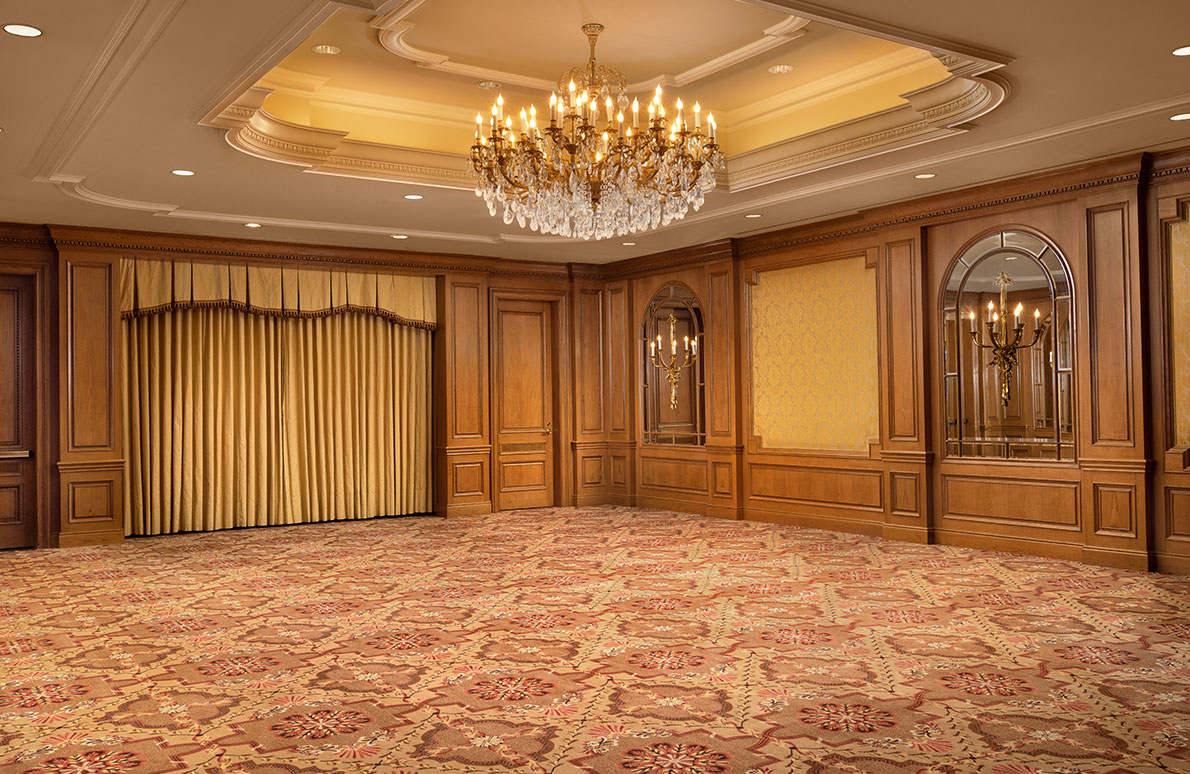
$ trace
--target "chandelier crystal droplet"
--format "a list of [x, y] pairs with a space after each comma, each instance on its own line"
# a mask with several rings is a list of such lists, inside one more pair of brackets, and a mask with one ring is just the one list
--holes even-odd
[[550, 96], [549, 125], [540, 128], [535, 105], [519, 112], [519, 123], [505, 113], [503, 96], [499, 95], [488, 117], [477, 113], [475, 139], [470, 156], [477, 178], [476, 195], [483, 198], [492, 216], [503, 206], [503, 222], [550, 234], [586, 239], [619, 236], [657, 228], [684, 217], [691, 207], [697, 211], [715, 184], [715, 171], [724, 165], [712, 113], [707, 115], [705, 133], [700, 104], [693, 105], [693, 126], [681, 98], [676, 101], [672, 118], [668, 117], [659, 84], [642, 111], [639, 99], [628, 100], [624, 75], [596, 63], [595, 46], [603, 25], [586, 23], [582, 28], [590, 43], [589, 64], [574, 68], [559, 80], [559, 90]]

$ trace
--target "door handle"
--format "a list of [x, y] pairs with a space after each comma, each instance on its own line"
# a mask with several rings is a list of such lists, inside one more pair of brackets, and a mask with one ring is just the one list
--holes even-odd
[[29, 450], [0, 450], [0, 459], [23, 459], [30, 458], [33, 453]]
[[545, 429], [545, 433], [548, 434], [552, 435], [552, 424], [547, 424], [547, 425]]

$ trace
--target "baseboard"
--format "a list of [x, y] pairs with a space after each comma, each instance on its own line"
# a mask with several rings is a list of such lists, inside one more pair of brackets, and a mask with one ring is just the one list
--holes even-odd
[[802, 513], [746, 508], [743, 510], [744, 520], [781, 524], [870, 536], [882, 536], [883, 522], [820, 516]]
[[1155, 563], [1157, 571], [1162, 573], [1182, 575], [1190, 575], [1190, 556], [1161, 553], [1155, 553]]
[[931, 544], [932, 540], [932, 530], [924, 527], [913, 527], [901, 525], [883, 524], [881, 536], [886, 539], [919, 544]]
[[993, 551], [1005, 551], [1030, 556], [1078, 561], [1082, 561], [1083, 545], [1031, 540], [936, 529], [934, 533], [935, 542], [939, 544]]
[[116, 544], [124, 542], [123, 532], [110, 531], [106, 532], [67, 534], [59, 534], [57, 547], [63, 548]]
[[492, 505], [490, 501], [484, 501], [475, 503], [451, 504], [437, 510], [439, 514], [448, 518], [453, 517], [480, 515], [488, 514], [492, 512]]
[[744, 512], [742, 508], [716, 505], [712, 504], [707, 506], [705, 515], [709, 517], [731, 520], [744, 520]]
[[1149, 557], [1146, 552], [1124, 551], [1085, 546], [1082, 549], [1082, 561], [1089, 564], [1120, 569], [1147, 571], [1152, 570], [1156, 562], [1150, 562]]

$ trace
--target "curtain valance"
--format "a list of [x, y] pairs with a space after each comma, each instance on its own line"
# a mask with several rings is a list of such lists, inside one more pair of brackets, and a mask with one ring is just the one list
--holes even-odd
[[125, 320], [177, 309], [226, 307], [269, 316], [286, 317], [321, 317], [349, 311], [374, 315], [399, 324], [429, 329], [436, 328], [436, 298], [434, 277], [315, 269], [305, 269], [142, 259], [126, 259], [122, 263], [121, 312]]

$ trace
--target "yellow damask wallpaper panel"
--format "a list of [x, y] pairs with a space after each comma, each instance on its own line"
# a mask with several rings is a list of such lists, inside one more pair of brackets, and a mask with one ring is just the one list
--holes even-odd
[[879, 435], [877, 324], [875, 269], [865, 268], [864, 258], [858, 257], [758, 273], [758, 283], [752, 290], [751, 328], [753, 405], [753, 430], [767, 448], [783, 448], [862, 451]]
[[1171, 286], [1168, 297], [1171, 303], [1170, 322], [1171, 357], [1174, 393], [1175, 441], [1178, 446], [1190, 445], [1190, 219], [1172, 225], [1170, 229], [1170, 249], [1169, 253]]

